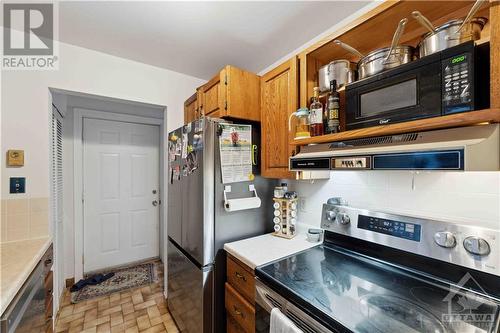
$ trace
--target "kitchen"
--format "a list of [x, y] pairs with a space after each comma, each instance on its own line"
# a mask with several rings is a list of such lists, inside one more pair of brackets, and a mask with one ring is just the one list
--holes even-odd
[[[213, 68], [207, 81], [177, 76], [182, 91], [173, 110], [171, 99], [159, 99], [147, 78], [127, 86], [127, 78], [104, 76], [76, 85], [70, 76], [44, 79], [52, 90], [48, 101], [45, 95], [39, 102], [51, 101], [66, 117], [78, 98], [130, 106], [130, 110], [153, 109], [166, 113], [157, 121], [160, 131], [161, 178], [152, 204], [160, 211], [159, 239], [162, 283], [141, 294], [141, 302], [134, 303], [134, 289], [112, 305], [94, 310], [90, 300], [69, 305], [65, 289], [84, 277], [85, 265], [73, 259], [68, 272], [59, 273], [62, 253], [78, 259], [77, 230], [85, 221], [74, 221], [75, 236], [58, 249], [57, 228], [67, 222], [49, 222], [51, 238], [31, 237], [41, 242], [36, 253], [8, 248], [21, 243], [2, 238], [2, 260], [24, 252], [30, 259], [23, 272], [12, 272], [18, 287], [11, 289], [8, 303], [22, 295], [34, 267], [48, 285], [51, 313], [46, 314], [48, 330], [62, 331], [316, 332], [498, 332], [500, 307], [498, 239], [500, 228], [500, 131], [500, 62], [500, 4], [495, 1], [428, 2], [424, 1], [390, 1], [367, 4], [326, 33], [260, 71], [244, 71], [245, 65]], [[5, 183], [14, 182], [14, 192], [35, 185], [22, 178], [34, 153], [26, 151], [26, 166], [21, 161], [23, 144], [16, 143], [14, 115], [2, 113], [2, 150], [9, 154], [2, 170]], [[35, 203], [36, 195], [27, 196], [31, 216], [47, 212], [52, 193]], [[14, 199], [2, 190], [2, 221], [22, 212], [8, 213]], [[18, 311], [2, 299], [2, 320]], [[153, 74], [151, 69], [137, 66], [134, 70], [143, 78]], [[54, 240], [54, 264], [43, 256]], [[100, 96], [139, 101], [123, 104]], [[89, 59], [108, 61], [104, 56], [88, 53]], [[120, 95], [108, 88], [109, 84], [121, 85]], [[5, 88], [1, 88], [17, 97], [16, 85]], [[71, 46], [63, 49], [66, 55], [79, 54]], [[40, 164], [50, 166], [54, 158], [43, 157]], [[124, 309], [131, 302], [137, 318]], [[6, 324], [1, 331], [16, 331]], [[60, 103], [55, 96], [66, 95]]]

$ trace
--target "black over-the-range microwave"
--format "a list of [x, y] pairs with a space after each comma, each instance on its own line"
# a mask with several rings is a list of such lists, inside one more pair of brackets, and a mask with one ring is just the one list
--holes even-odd
[[489, 42], [477, 46], [471, 41], [419, 59], [382, 73], [350, 84], [346, 86], [346, 128], [349, 130], [432, 117], [448, 115], [454, 113], [477, 110], [489, 107], [490, 66], [489, 51]]

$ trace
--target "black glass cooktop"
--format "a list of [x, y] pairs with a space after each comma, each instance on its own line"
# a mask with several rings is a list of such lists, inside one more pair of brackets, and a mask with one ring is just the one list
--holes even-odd
[[[490, 298], [429, 279], [383, 263], [336, 248], [321, 245], [273, 263], [257, 268], [256, 274], [264, 282], [330, 327], [343, 327], [353, 332], [366, 333], [390, 332], [461, 333], [494, 333], [497, 329], [500, 305]], [[465, 275], [460, 283], [474, 283], [473, 278]]]

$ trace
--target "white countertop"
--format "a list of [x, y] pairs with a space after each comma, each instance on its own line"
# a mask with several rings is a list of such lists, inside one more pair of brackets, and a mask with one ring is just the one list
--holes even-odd
[[0, 314], [2, 314], [16, 295], [30, 275], [52, 242], [50, 237], [36, 239], [10, 242], [0, 244]]
[[270, 233], [246, 239], [225, 244], [224, 248], [228, 253], [253, 269], [257, 267], [273, 261], [299, 252], [321, 244], [319, 241], [315, 243], [307, 241], [306, 236], [306, 231], [301, 231], [298, 235], [291, 239], [287, 239], [274, 236]]

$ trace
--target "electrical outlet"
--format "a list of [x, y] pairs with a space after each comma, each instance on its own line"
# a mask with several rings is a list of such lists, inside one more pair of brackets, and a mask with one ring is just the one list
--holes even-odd
[[299, 197], [299, 211], [304, 213], [307, 212], [307, 201], [305, 197]]

